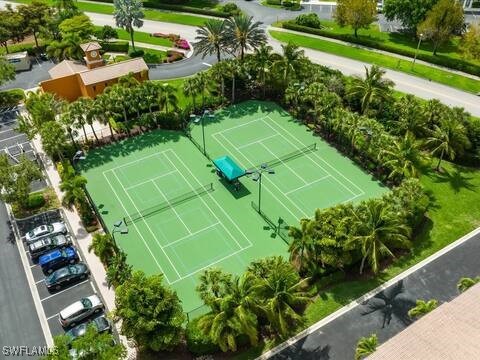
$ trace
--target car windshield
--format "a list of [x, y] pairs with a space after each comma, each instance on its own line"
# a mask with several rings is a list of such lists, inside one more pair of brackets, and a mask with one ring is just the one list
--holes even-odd
[[84, 308], [90, 308], [92, 307], [92, 303], [91, 302], [88, 298], [85, 298], [81, 300], [82, 304], [83, 304]]
[[72, 274], [79, 274], [80, 272], [80, 267], [73, 265], [68, 267], [70, 268], [69, 269]]
[[65, 242], [64, 239], [63, 235], [58, 235], [53, 238], [55, 243], [58, 244], [64, 243]]
[[71, 334], [72, 334], [74, 338], [81, 336], [86, 332], [86, 329], [88, 324], [84, 323], [82, 324], [81, 324], [71, 330]]
[[68, 275], [68, 268], [63, 268], [56, 271], [51, 275], [51, 279], [52, 281], [56, 281], [56, 280], [65, 276]]
[[100, 317], [99, 317], [94, 320], [94, 324], [95, 324], [98, 331], [102, 331], [108, 328], [109, 326], [109, 324], [106, 318], [102, 316]]
[[53, 232], [54, 228], [52, 225], [48, 225], [46, 228], [48, 229], [48, 232]]

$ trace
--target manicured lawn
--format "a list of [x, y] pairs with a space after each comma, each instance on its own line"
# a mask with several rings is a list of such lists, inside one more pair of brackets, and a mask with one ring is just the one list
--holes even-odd
[[[172, 42], [168, 39], [150, 36], [149, 33], [138, 31], [134, 31], [134, 41], [144, 43], [163, 46], [167, 47], [171, 47], [173, 46]], [[125, 40], [130, 42], [130, 34], [126, 31], [122, 29], [116, 29], [118, 35], [118, 39]], [[95, 26], [96, 30], [101, 29], [101, 26]]]
[[[152, 20], [174, 23], [193, 26], [202, 26], [208, 18], [173, 12], [165, 12], [160, 10], [144, 9], [145, 19]], [[79, 1], [75, 3], [81, 11], [105, 14], [113, 14], [113, 5], [109, 4], [102, 4]], [[11, 0], [20, 3], [30, 3], [32, 0]], [[51, 5], [53, 4], [53, 0], [45, 0]]]
[[434, 81], [469, 92], [476, 93], [480, 92], [480, 81], [476, 80], [439, 69], [417, 63], [412, 70], [412, 62], [354, 47], [312, 37], [285, 32], [275, 31], [270, 31], [270, 35], [276, 39], [285, 43], [291, 42], [297, 45], [365, 62], [379, 65], [379, 66], [403, 72]]
[[[400, 33], [393, 33], [381, 32], [377, 24], [372, 24], [369, 29], [362, 29], [358, 31], [358, 39], [365, 39], [390, 45], [400, 50], [406, 50], [415, 51], [418, 45], [418, 40], [414, 37], [412, 35]], [[460, 37], [454, 37], [450, 42], [441, 46], [437, 52], [437, 57], [445, 57], [453, 59], [459, 59], [463, 60], [459, 47]], [[349, 27], [341, 27], [333, 21], [322, 20], [322, 25], [326, 28], [322, 29], [324, 33], [353, 35], [353, 30]], [[427, 55], [431, 55], [433, 50], [433, 46], [431, 42], [427, 41], [422, 41], [419, 52]], [[471, 60], [470, 63], [480, 66], [480, 61]]]

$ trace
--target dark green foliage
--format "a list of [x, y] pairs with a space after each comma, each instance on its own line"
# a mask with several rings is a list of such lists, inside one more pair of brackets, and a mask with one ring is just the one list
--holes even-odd
[[25, 98], [24, 91], [23, 89], [12, 89], [10, 90], [1, 91], [0, 94], [0, 108], [3, 107], [11, 106], [16, 105], [21, 102]]
[[26, 207], [26, 208], [30, 210], [39, 208], [45, 205], [46, 201], [43, 195], [43, 193], [30, 193]]
[[223, 5], [222, 4], [221, 10], [222, 8], [222, 12], [227, 13], [230, 15], [238, 15], [242, 12], [241, 11], [235, 3], [230, 2]]
[[132, 58], [141, 57], [145, 55], [144, 50], [133, 50], [131, 51], [130, 51], [128, 55]]
[[103, 41], [107, 41], [110, 39], [114, 39], [118, 37], [118, 33], [117, 33], [116, 29], [108, 25], [105, 25], [97, 31], [95, 35], [98, 39]]
[[144, 61], [148, 64], [158, 64], [162, 62], [162, 60], [161, 56], [155, 53], [146, 52], [143, 56]]
[[267, 4], [272, 5], [280, 5], [282, 4], [282, 0], [267, 0]]
[[296, 17], [294, 21], [298, 25], [313, 28], [319, 29], [323, 27], [322, 26], [319, 18], [317, 14], [315, 13], [310, 13], [306, 14], [302, 14]]
[[383, 13], [388, 20], [399, 20], [411, 32], [415, 32], [417, 25], [425, 19], [427, 13], [438, 0], [384, 0]]
[[198, 356], [203, 355], [212, 354], [220, 351], [219, 346], [214, 343], [209, 337], [205, 336], [203, 332], [198, 328], [199, 317], [189, 322], [186, 327], [185, 334], [187, 345], [188, 350], [193, 354]]
[[129, 51], [129, 43], [127, 42], [119, 41], [117, 42], [101, 42], [100, 45], [102, 46], [102, 50], [106, 52], [119, 52], [128, 53]]

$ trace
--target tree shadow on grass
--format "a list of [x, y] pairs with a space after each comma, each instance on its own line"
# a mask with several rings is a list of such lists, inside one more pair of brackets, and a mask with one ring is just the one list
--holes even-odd
[[454, 169], [448, 170], [444, 169], [442, 172], [436, 172], [430, 175], [435, 183], [447, 183], [454, 192], [457, 193], [461, 190], [464, 189], [471, 191], [476, 191], [476, 186], [472, 182], [475, 176], [468, 175], [476, 170], [473, 169], [455, 167]]

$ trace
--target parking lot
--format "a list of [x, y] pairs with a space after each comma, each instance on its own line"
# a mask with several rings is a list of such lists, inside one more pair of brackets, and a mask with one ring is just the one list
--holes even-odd
[[[75, 283], [64, 288], [57, 292], [49, 292], [44, 282], [45, 277], [40, 266], [32, 261], [29, 255], [27, 244], [23, 241], [23, 246], [29, 260], [29, 264], [41, 302], [42, 308], [46, 318], [52, 336], [60, 335], [65, 332], [61, 325], [58, 318], [58, 313], [67, 306], [82, 298], [95, 294], [101, 296], [97, 290], [93, 280], [89, 279]], [[64, 220], [59, 210], [55, 210], [22, 220], [16, 222], [19, 233], [23, 240], [25, 236], [26, 232], [42, 224], [48, 224]], [[82, 254], [78, 251], [80, 261], [84, 260]], [[77, 241], [73, 239], [74, 247]], [[79, 246], [75, 248], [79, 250]]]

